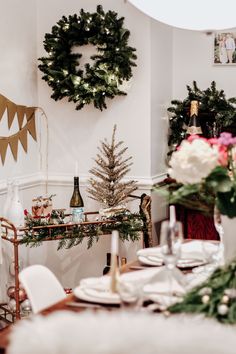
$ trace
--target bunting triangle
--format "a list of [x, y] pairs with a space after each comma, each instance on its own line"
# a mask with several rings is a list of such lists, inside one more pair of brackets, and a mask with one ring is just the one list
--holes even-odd
[[7, 105], [8, 119], [8, 127], [10, 130], [16, 111], [16, 106], [13, 102], [9, 101], [7, 101]]
[[2, 164], [4, 165], [5, 161], [6, 154], [8, 145], [8, 139], [6, 138], [3, 139], [2, 137], [0, 140], [0, 152]]
[[2, 95], [0, 95], [0, 122], [1, 120], [3, 115], [6, 109], [6, 98]]
[[20, 130], [18, 134], [19, 138], [20, 141], [23, 148], [26, 153], [27, 153], [27, 149], [28, 145], [27, 140], [27, 129], [24, 129]]
[[35, 141], [37, 141], [36, 132], [35, 117], [35, 113], [33, 113], [33, 115], [31, 119], [27, 124], [27, 128], [30, 134]]
[[26, 112], [26, 117], [27, 121], [29, 121], [31, 117], [32, 117], [35, 112], [35, 107], [26, 107], [25, 114]]
[[9, 138], [9, 143], [13, 156], [15, 161], [17, 161], [18, 149], [18, 136], [16, 135], [14, 136]]
[[22, 128], [24, 117], [26, 109], [26, 107], [25, 106], [17, 105], [17, 115], [19, 127], [20, 130]]

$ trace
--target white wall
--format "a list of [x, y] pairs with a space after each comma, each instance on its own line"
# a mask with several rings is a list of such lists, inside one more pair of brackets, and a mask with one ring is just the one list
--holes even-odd
[[[74, 103], [67, 103], [66, 99], [56, 102], [50, 98], [51, 90], [45, 82], [41, 80], [42, 73], [38, 72], [39, 79], [38, 83], [39, 105], [45, 108], [49, 119], [50, 140], [49, 151], [49, 173], [56, 174], [69, 174], [73, 176], [75, 163], [78, 159], [80, 175], [87, 176], [89, 170], [93, 165], [92, 158], [96, 155], [98, 142], [105, 137], [110, 138], [115, 122], [117, 126], [117, 138], [124, 140], [129, 149], [129, 154], [133, 156], [134, 164], [129, 175], [137, 177], [150, 177], [150, 103], [149, 99], [150, 95], [150, 46], [149, 19], [124, 1], [112, 1], [104, 0], [99, 2], [103, 5], [105, 11], [112, 9], [125, 17], [125, 25], [131, 32], [129, 44], [137, 49], [137, 68], [133, 68], [134, 80], [127, 96], [108, 100], [108, 109], [101, 112], [91, 105], [76, 112]], [[97, 2], [93, 0], [89, 1], [65, 0], [48, 0], [47, 5], [47, 16], [45, 16], [45, 4], [41, 1], [37, 1], [38, 35], [37, 45], [39, 57], [47, 54], [43, 48], [43, 40], [46, 32], [51, 32], [51, 28], [62, 16], [77, 13], [81, 7], [91, 12], [96, 11]], [[129, 134], [133, 129], [136, 134]], [[82, 52], [86, 49], [80, 48]]]
[[[14, 162], [11, 156], [7, 156], [6, 163], [1, 169], [0, 186], [0, 204], [3, 205], [5, 196], [5, 179], [12, 176], [20, 177], [21, 187], [21, 197], [24, 207], [30, 210], [32, 196], [45, 193], [45, 183], [48, 171], [48, 194], [57, 194], [54, 200], [54, 207], [68, 207], [72, 192], [75, 161], [79, 162], [79, 174], [81, 178], [81, 188], [86, 210], [95, 210], [99, 206], [88, 198], [86, 192], [86, 182], [89, 170], [94, 164], [92, 158], [96, 156], [99, 141], [106, 137], [110, 138], [114, 124], [117, 124], [117, 139], [123, 140], [128, 148], [128, 155], [132, 155], [134, 163], [128, 177], [139, 181], [139, 189], [136, 193], [150, 192], [151, 182], [165, 172], [163, 143], [166, 135], [165, 106], [171, 97], [172, 81], [172, 30], [167, 26], [155, 23], [129, 4], [121, 0], [112, 1], [106, 0], [100, 1], [106, 11], [112, 9], [125, 18], [125, 25], [131, 32], [129, 44], [137, 49], [137, 67], [133, 69], [134, 76], [127, 96], [116, 98], [108, 102], [108, 109], [101, 112], [90, 106], [76, 112], [74, 103], [68, 103], [66, 99], [56, 102], [50, 98], [51, 90], [45, 81], [41, 80], [42, 73], [37, 70], [37, 58], [46, 55], [43, 46], [44, 36], [62, 16], [78, 13], [81, 7], [90, 12], [96, 11], [97, 2], [93, 0], [48, 0], [46, 6], [44, 1], [12, 0], [4, 4], [0, 24], [4, 53], [5, 67], [0, 67], [1, 77], [0, 92], [19, 104], [38, 105], [44, 109], [48, 119], [38, 114], [38, 144], [30, 140], [28, 155], [20, 151], [18, 163]], [[20, 254], [24, 266], [35, 263], [45, 264], [53, 270], [65, 286], [75, 286], [83, 276], [100, 275], [104, 265], [106, 252], [110, 249], [110, 236], [103, 236], [97, 245], [90, 250], [86, 250], [86, 243], [67, 251], [56, 251], [56, 242], [47, 243], [36, 249], [21, 247]], [[121, 245], [120, 255], [133, 259], [140, 243]], [[12, 259], [12, 246], [5, 243], [4, 248], [5, 261], [4, 267], [6, 275]], [[155, 211], [159, 208], [154, 218], [160, 218], [161, 207], [154, 202]], [[138, 201], [130, 204], [132, 210], [138, 210]], [[164, 38], [166, 43], [165, 50], [160, 50]], [[47, 131], [48, 122], [48, 150], [46, 145], [47, 139]], [[7, 25], [11, 19], [12, 30]]]
[[[0, 82], [0, 93], [15, 103], [28, 106], [37, 105], [37, 77], [36, 73], [37, 69], [35, 60], [36, 56], [36, 5], [35, 1], [27, 0], [23, 2], [20, 0], [9, 0], [1, 3], [0, 22], [0, 45], [1, 49]], [[0, 180], [33, 173], [38, 172], [40, 167], [39, 160], [39, 146], [29, 135], [28, 140], [28, 154], [25, 153], [21, 145], [19, 143], [19, 157], [18, 162], [15, 162], [8, 146], [6, 160], [4, 166], [0, 165]], [[8, 136], [13, 134], [19, 129], [16, 118], [9, 132], [7, 125], [7, 118], [5, 113], [0, 123], [1, 136]]]
[[227, 98], [236, 96], [236, 89], [234, 80], [235, 66], [217, 66], [213, 65], [213, 35], [206, 35], [205, 33], [178, 29], [174, 29], [173, 39], [173, 98], [182, 99], [187, 96], [186, 84], [192, 85], [193, 80], [197, 81], [199, 88], [204, 90], [210, 86], [211, 81], [215, 81], [217, 85], [218, 89], [224, 89]]

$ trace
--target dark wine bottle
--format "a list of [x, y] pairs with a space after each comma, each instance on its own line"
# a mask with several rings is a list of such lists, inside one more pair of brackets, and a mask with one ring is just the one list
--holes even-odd
[[199, 118], [198, 113], [198, 101], [194, 100], [192, 102], [191, 100], [190, 111], [190, 117], [188, 127], [186, 133], [186, 135], [187, 137], [191, 135], [201, 135], [203, 134]]
[[[111, 268], [111, 253], [107, 253], [106, 256], [106, 264], [103, 270], [103, 275], [107, 274], [107, 272], [108, 274]], [[119, 257], [117, 254], [117, 264], [119, 267]]]
[[106, 256], [106, 264], [103, 270], [103, 275], [107, 274], [110, 270], [111, 266], [111, 253], [107, 253]]
[[79, 184], [79, 177], [74, 177], [74, 190], [70, 201], [70, 205], [72, 217], [72, 222], [82, 222], [83, 220], [83, 214], [84, 208], [83, 210], [84, 204], [82, 197], [80, 193]]

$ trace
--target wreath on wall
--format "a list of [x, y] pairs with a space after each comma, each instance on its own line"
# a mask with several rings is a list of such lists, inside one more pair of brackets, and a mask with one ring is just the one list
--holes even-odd
[[227, 100], [223, 90], [217, 91], [216, 84], [213, 80], [210, 87], [205, 90], [200, 90], [197, 85], [196, 81], [193, 81], [193, 87], [187, 86], [188, 96], [183, 101], [177, 100], [172, 100], [171, 103], [173, 105], [166, 110], [170, 113], [170, 118], [169, 122], [170, 126], [170, 130], [168, 138], [168, 145], [170, 149], [169, 153], [170, 155], [186, 136], [187, 127], [189, 120], [190, 104], [192, 100], [197, 100], [199, 103], [199, 116], [205, 128], [204, 135], [209, 138], [218, 136], [223, 130], [227, 130], [231, 131], [232, 126], [235, 124], [236, 120], [236, 109], [235, 111], [236, 98], [234, 97]]
[[[82, 8], [79, 17], [77, 14], [67, 17], [63, 16], [52, 28], [52, 33], [45, 33], [44, 47], [49, 56], [38, 58], [42, 62], [38, 67], [44, 74], [43, 78], [53, 90], [51, 97], [56, 101], [68, 96], [68, 101], [73, 101], [76, 105], [76, 109], [79, 110], [88, 104], [93, 103], [95, 107], [101, 110], [106, 107], [106, 98], [113, 98], [117, 95], [127, 95], [120, 87], [125, 80], [128, 81], [132, 76], [132, 66], [136, 66], [134, 60], [138, 57], [133, 53], [137, 50], [127, 45], [130, 34], [129, 30], [123, 27], [124, 17], [117, 18], [118, 14], [112, 10], [105, 13], [101, 5], [99, 5], [95, 13], [84, 12]], [[83, 54], [71, 52], [74, 46], [83, 46], [88, 44], [96, 46], [98, 54], [92, 55], [93, 65], [86, 63], [82, 71], [79, 61]]]

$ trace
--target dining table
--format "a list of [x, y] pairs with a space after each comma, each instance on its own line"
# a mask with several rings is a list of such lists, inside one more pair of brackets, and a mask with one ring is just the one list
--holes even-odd
[[[91, 304], [77, 298], [72, 292], [66, 296], [66, 298], [40, 312], [43, 316], [47, 316], [58, 311], [62, 311], [63, 310], [76, 312], [78, 313], [83, 311], [89, 307], [95, 311], [111, 311], [119, 309], [120, 305], [110, 304], [109, 305], [103, 304]], [[9, 344], [9, 340], [12, 330], [14, 326], [17, 321], [16, 322], [0, 330], [0, 354], [7, 353], [7, 348]], [[120, 268], [120, 273], [125, 273], [133, 271], [136, 271], [147, 268], [149, 267], [144, 266], [137, 260], [127, 263]]]
[[[72, 292], [66, 296], [66, 298], [59, 302], [40, 312], [41, 315], [46, 316], [63, 310], [70, 311], [76, 313], [80, 313], [89, 308], [95, 311], [120, 311], [120, 304], [100, 304], [92, 303], [79, 299]], [[23, 320], [17, 320], [16, 322], [0, 330], [0, 354], [7, 353], [7, 349], [9, 345], [10, 336], [14, 327], [17, 322]], [[153, 268], [152, 266], [143, 264], [137, 259], [136, 259], [122, 266], [119, 270], [121, 274], [133, 272], [139, 272], [140, 270]], [[182, 270], [183, 273], [187, 273], [192, 272], [192, 268], [190, 267]], [[31, 314], [28, 318], [32, 318], [35, 314]], [[186, 243], [187, 243], [191, 240], [187, 240]], [[28, 320], [27, 318], [22, 321]]]

